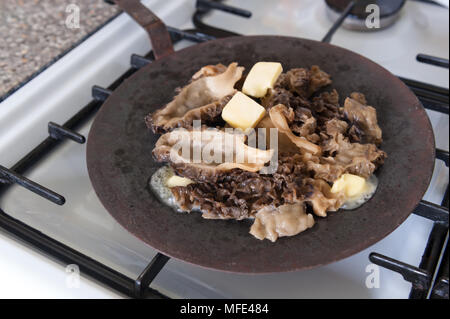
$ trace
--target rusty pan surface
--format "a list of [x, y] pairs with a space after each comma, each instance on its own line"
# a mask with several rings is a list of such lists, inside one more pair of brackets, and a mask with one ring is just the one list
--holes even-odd
[[[220, 39], [187, 48], [158, 60], [139, 70], [114, 91], [102, 107], [94, 121], [88, 137], [87, 154], [88, 171], [94, 188], [103, 205], [118, 222], [131, 233], [164, 254], [190, 263], [217, 270], [247, 273], [267, 273], [300, 270], [327, 264], [352, 255], [376, 243], [397, 228], [412, 212], [428, 187], [434, 166], [434, 137], [428, 117], [415, 95], [398, 79], [383, 68], [363, 57], [344, 49], [310, 40], [275, 36], [252, 36]], [[317, 222], [314, 227], [294, 237], [280, 238], [277, 242], [259, 241], [249, 234], [250, 221], [203, 220], [199, 213], [177, 213], [157, 200], [149, 188], [150, 177], [160, 165], [152, 159], [151, 152], [159, 136], [152, 133], [145, 126], [144, 117], [172, 100], [175, 88], [186, 85], [192, 75], [204, 65], [220, 63], [227, 64], [235, 61], [246, 67], [246, 72], [257, 61], [280, 61], [285, 70], [296, 67], [309, 67], [315, 64], [332, 75], [334, 88], [340, 93], [341, 101], [353, 91], [365, 93], [370, 105], [376, 107], [384, 141], [381, 147], [388, 155], [386, 162], [378, 171], [379, 187], [374, 197], [359, 209], [332, 213], [326, 218], [315, 217]]]

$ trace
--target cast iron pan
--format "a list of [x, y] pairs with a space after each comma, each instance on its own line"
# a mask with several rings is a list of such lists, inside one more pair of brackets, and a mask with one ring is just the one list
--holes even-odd
[[[166, 55], [138, 71], [113, 92], [98, 112], [89, 134], [87, 149], [87, 165], [92, 184], [103, 205], [118, 222], [131, 233], [164, 254], [190, 263], [217, 270], [247, 273], [270, 273], [306, 269], [334, 262], [354, 254], [376, 243], [397, 228], [412, 212], [428, 187], [434, 166], [434, 137], [428, 117], [418, 99], [402, 82], [382, 67], [355, 53], [332, 45], [304, 39], [275, 36], [247, 36], [221, 39], [200, 44]], [[381, 147], [388, 155], [386, 162], [378, 171], [379, 187], [374, 197], [359, 209], [332, 213], [326, 218], [315, 217], [317, 224], [312, 228], [294, 237], [282, 238], [275, 242], [257, 240], [249, 234], [250, 221], [203, 220], [199, 213], [178, 213], [158, 201], [149, 188], [149, 179], [161, 165], [152, 160], [151, 152], [159, 136], [152, 133], [146, 128], [144, 117], [172, 100], [175, 88], [184, 86], [195, 72], [204, 65], [222, 63], [226, 65], [235, 61], [246, 67], [247, 72], [256, 61], [280, 61], [285, 69], [318, 65], [333, 77], [333, 87], [337, 89], [342, 99], [355, 91], [364, 93], [370, 104], [376, 107], [384, 141]]]

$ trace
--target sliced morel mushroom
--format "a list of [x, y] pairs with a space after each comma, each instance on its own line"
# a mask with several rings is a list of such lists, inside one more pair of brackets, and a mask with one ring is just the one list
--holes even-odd
[[237, 63], [231, 63], [226, 69], [221, 65], [204, 67], [193, 76], [192, 80], [187, 86], [183, 87], [178, 95], [169, 103], [164, 107], [145, 117], [146, 125], [156, 133], [163, 133], [168, 132], [178, 127], [191, 128], [194, 120], [201, 120], [205, 123], [209, 123], [219, 118], [223, 108], [236, 92], [234, 88], [235, 84], [241, 79], [244, 67], [239, 67]]

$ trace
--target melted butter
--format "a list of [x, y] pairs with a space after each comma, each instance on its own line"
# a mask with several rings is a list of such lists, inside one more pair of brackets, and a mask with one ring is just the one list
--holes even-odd
[[378, 184], [378, 180], [376, 176], [372, 175], [367, 179], [362, 192], [355, 196], [349, 197], [346, 198], [344, 203], [341, 207], [342, 209], [347, 210], [352, 210], [357, 208], [361, 206], [365, 203], [372, 198], [376, 191]]
[[167, 187], [167, 183], [168, 179], [175, 175], [173, 171], [169, 166], [163, 166], [154, 173], [151, 178], [150, 185], [152, 190], [163, 203], [177, 210], [179, 209], [174, 197], [169, 187]]
[[[172, 192], [168, 186], [168, 182], [172, 177], [176, 176], [172, 168], [168, 166], [163, 166], [156, 171], [152, 176], [150, 182], [150, 187], [154, 194], [158, 197], [161, 202], [174, 209], [178, 212], [186, 212], [180, 208], [173, 195]], [[194, 207], [191, 211], [200, 211], [200, 208]]]

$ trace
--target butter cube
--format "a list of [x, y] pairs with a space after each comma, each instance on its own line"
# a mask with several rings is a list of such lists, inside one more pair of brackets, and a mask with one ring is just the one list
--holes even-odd
[[190, 184], [194, 183], [191, 179], [182, 177], [176, 175], [172, 175], [172, 176], [168, 178], [166, 182], [166, 186], [170, 188], [180, 186], [185, 187]]
[[231, 126], [235, 128], [239, 128], [244, 131], [250, 128], [254, 128], [263, 117], [265, 116], [266, 112], [265, 108], [246, 95], [238, 91], [226, 105], [222, 111], [222, 118]]
[[277, 62], [258, 62], [253, 66], [248, 75], [244, 83], [242, 91], [246, 94], [254, 97], [259, 98], [264, 97], [266, 94], [268, 89], [273, 87], [280, 74], [282, 73], [283, 69], [281, 64]]
[[347, 198], [357, 196], [363, 193], [366, 189], [366, 180], [359, 176], [351, 174], [343, 174], [339, 179], [335, 181], [331, 189], [331, 193], [336, 193], [343, 192]]

